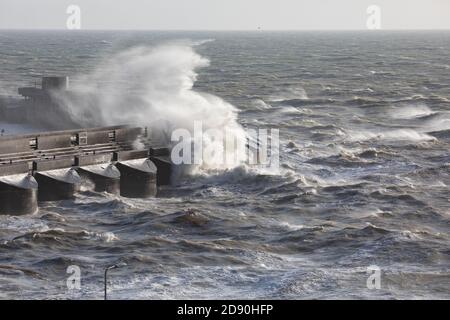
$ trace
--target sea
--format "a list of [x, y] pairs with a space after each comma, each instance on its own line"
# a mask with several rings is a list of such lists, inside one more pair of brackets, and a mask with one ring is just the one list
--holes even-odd
[[[71, 88], [79, 90], [85, 98], [69, 105], [79, 126], [130, 123], [160, 130], [154, 120], [171, 128], [192, 128], [192, 121], [202, 121], [207, 128], [230, 126], [240, 133], [246, 128], [279, 129], [279, 170], [266, 170], [244, 163], [226, 167], [202, 167], [176, 177], [170, 186], [161, 187], [156, 198], [131, 199], [83, 188], [73, 200], [41, 203], [37, 214], [20, 216], [0, 215], [0, 299], [104, 299], [104, 270], [115, 265], [107, 274], [108, 299], [450, 299], [450, 31], [311, 31], [293, 32], [121, 31], [34, 31], [4, 30], [0, 32], [0, 95], [11, 101], [18, 100], [17, 87], [39, 85], [41, 76], [69, 76]], [[36, 128], [33, 123], [15, 124], [0, 118], [3, 134], [17, 134], [53, 128]]]

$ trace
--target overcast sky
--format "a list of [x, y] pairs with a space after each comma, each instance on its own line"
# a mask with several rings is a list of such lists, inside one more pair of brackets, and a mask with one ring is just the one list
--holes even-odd
[[133, 29], [182, 30], [255, 30], [259, 28], [266, 30], [366, 29], [367, 15], [366, 10], [369, 5], [376, 4], [381, 8], [381, 29], [450, 29], [450, 0], [125, 0], [15, 0], [0, 0], [0, 29], [65, 29], [67, 17], [66, 8], [73, 3], [81, 8], [81, 29]]

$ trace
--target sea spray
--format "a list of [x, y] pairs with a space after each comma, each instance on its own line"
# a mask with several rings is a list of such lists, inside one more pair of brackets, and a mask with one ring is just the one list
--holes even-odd
[[[193, 132], [194, 122], [201, 122], [205, 132], [211, 129], [225, 131], [238, 141], [247, 139], [244, 131], [237, 121], [237, 110], [233, 105], [214, 95], [194, 90], [194, 84], [197, 78], [197, 69], [209, 66], [209, 60], [196, 53], [191, 46], [185, 43], [164, 44], [156, 47], [134, 47], [118, 53], [102, 62], [93, 72], [80, 78], [71, 89], [71, 95], [62, 95], [62, 103], [67, 109], [72, 119], [83, 126], [98, 126], [103, 125], [130, 124], [148, 127], [154, 138], [169, 145], [173, 143], [170, 138], [173, 131], [180, 128]], [[239, 165], [243, 159], [236, 159], [235, 163], [224, 163], [220, 167], [230, 168]], [[206, 133], [201, 138], [204, 144], [213, 143], [211, 138]], [[206, 169], [210, 168], [209, 164]]]

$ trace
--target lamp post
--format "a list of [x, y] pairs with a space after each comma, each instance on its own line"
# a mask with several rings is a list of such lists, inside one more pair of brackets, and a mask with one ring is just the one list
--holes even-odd
[[104, 271], [104, 300], [107, 300], [107, 275], [108, 271], [114, 269], [122, 267], [127, 265], [126, 263], [122, 262], [121, 263], [115, 264], [107, 267]]

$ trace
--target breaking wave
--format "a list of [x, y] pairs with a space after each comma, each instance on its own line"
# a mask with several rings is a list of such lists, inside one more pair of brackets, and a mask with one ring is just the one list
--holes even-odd
[[434, 141], [437, 139], [430, 135], [424, 133], [418, 132], [412, 129], [395, 129], [397, 130], [392, 130], [380, 132], [371, 131], [367, 130], [355, 131], [351, 131], [347, 132], [347, 141], [364, 141], [375, 140], [398, 141], [411, 141], [415, 142], [424, 141]]
[[[113, 125], [124, 123], [148, 127], [156, 139], [164, 143], [170, 143], [171, 133], [176, 129], [185, 129], [192, 133], [194, 128], [194, 122], [201, 121], [203, 128], [203, 138], [202, 142], [205, 149], [214, 142], [214, 138], [206, 133], [210, 129], [219, 130], [231, 135], [237, 141], [245, 141], [245, 133], [242, 127], [237, 123], [237, 110], [233, 105], [214, 95], [194, 90], [194, 84], [197, 78], [197, 70], [209, 65], [209, 60], [196, 53], [192, 47], [203, 43], [190, 44], [182, 42], [151, 47], [134, 47], [118, 53], [103, 62], [91, 73], [82, 77], [73, 87], [74, 94], [65, 98], [63, 102], [67, 107], [72, 119], [84, 126]], [[222, 165], [228, 167], [234, 167], [239, 165], [239, 158], [235, 163]]]
[[434, 114], [436, 113], [429, 108], [429, 107], [424, 104], [417, 104], [415, 105], [409, 105], [390, 109], [389, 113], [392, 118], [397, 119], [410, 119], [424, 117]]

